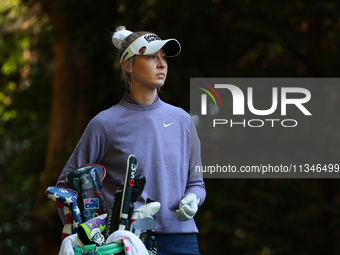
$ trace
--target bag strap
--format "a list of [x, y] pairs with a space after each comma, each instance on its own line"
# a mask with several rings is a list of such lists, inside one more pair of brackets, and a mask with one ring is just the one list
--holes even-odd
[[96, 244], [92, 244], [90, 245], [85, 245], [82, 251], [82, 254], [85, 255], [95, 255], [97, 251], [97, 247]]

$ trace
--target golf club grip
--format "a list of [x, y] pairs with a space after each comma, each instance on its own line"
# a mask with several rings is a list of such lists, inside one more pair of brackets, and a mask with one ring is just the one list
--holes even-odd
[[122, 201], [120, 213], [119, 228], [119, 230], [122, 230], [129, 229], [129, 222], [130, 220], [128, 216], [129, 216], [129, 212], [131, 201], [134, 184], [135, 174], [138, 165], [136, 156], [132, 154], [128, 157], [127, 163], [127, 167], [124, 187]]
[[107, 226], [105, 232], [105, 238], [108, 238], [111, 234], [117, 230], [118, 230], [120, 215], [120, 210], [122, 201], [122, 197], [123, 189], [124, 184], [122, 184], [115, 193], [113, 199], [113, 201], [111, 207], [110, 212], [108, 216]]

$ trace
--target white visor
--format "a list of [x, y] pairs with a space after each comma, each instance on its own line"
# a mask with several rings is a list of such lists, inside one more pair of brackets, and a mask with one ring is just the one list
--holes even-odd
[[128, 59], [135, 55], [149, 55], [155, 53], [161, 49], [164, 48], [164, 49], [166, 53], [167, 57], [174, 57], [178, 55], [180, 53], [181, 49], [180, 43], [175, 39], [171, 39], [161, 40], [157, 35], [153, 34], [147, 34], [140, 37], [130, 44], [129, 46], [124, 52], [121, 57], [120, 62], [121, 64], [124, 59]]

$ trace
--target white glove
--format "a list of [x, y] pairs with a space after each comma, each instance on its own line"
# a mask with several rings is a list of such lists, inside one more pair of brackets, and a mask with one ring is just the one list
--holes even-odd
[[198, 209], [199, 199], [195, 194], [192, 193], [187, 195], [180, 201], [179, 208], [180, 209], [176, 210], [176, 216], [178, 220], [182, 221], [186, 221], [192, 219], [196, 213]]

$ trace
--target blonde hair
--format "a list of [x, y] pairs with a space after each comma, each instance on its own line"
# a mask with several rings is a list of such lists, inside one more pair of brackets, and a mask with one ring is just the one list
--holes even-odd
[[[121, 57], [124, 52], [129, 46], [129, 45], [141, 36], [151, 33], [152, 32], [140, 31], [132, 33], [126, 37], [125, 38], [121, 37], [121, 38], [115, 45], [118, 49], [118, 59], [120, 60]], [[121, 79], [126, 90], [131, 91], [132, 86], [130, 74], [126, 71], [122, 65], [121, 66]], [[127, 64], [129, 68], [132, 68], [133, 60], [134, 60], [134, 56], [130, 58], [129, 58]], [[125, 26], [120, 26], [116, 29], [116, 33], [120, 31], [126, 31], [126, 30]]]

